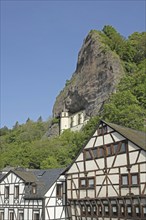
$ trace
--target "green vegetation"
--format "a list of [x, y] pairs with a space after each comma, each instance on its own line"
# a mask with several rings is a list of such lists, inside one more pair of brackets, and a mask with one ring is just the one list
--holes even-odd
[[49, 139], [44, 135], [47, 131], [51, 120], [47, 122], [38, 121], [36, 122], [29, 120], [23, 125], [14, 126], [12, 130], [5, 127], [1, 129], [0, 138], [1, 143], [0, 148], [0, 168], [7, 166], [17, 166], [33, 168], [51, 168], [64, 167], [70, 164], [77, 154], [80, 148], [87, 139], [89, 135], [93, 132], [96, 123], [97, 125], [98, 118], [95, 117], [85, 126], [84, 131], [78, 132], [71, 132], [70, 130], [66, 130], [61, 136], [49, 138]]
[[[28, 118], [25, 124], [19, 125], [19, 122], [16, 122], [12, 129], [8, 129], [6, 126], [0, 129], [0, 168], [7, 166], [17, 166], [33, 168], [51, 168], [64, 167], [70, 164], [92, 133], [99, 120], [98, 116], [91, 118], [85, 127], [79, 132], [71, 132], [70, 130], [66, 130], [61, 136], [49, 138], [45, 135], [50, 125], [55, 123], [59, 123], [59, 119], [51, 119], [46, 122], [43, 122], [41, 115], [36, 122], [34, 122]], [[145, 46], [146, 38], [146, 33], [134, 33], [126, 39], [122, 36], [111, 26], [105, 26], [101, 32], [93, 30], [89, 34], [99, 34], [106, 46], [107, 50], [113, 50], [120, 58], [125, 70], [125, 75], [122, 79], [117, 88], [117, 91], [111, 96], [109, 101], [104, 105], [104, 109], [100, 116], [104, 120], [135, 129], [144, 131], [146, 125], [144, 125], [146, 118], [146, 44]], [[66, 84], [71, 83], [68, 80]]]

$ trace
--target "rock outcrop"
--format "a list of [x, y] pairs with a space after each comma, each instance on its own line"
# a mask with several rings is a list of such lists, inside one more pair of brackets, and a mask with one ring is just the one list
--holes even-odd
[[64, 88], [57, 97], [53, 109], [53, 117], [58, 117], [63, 110], [66, 109], [71, 113], [74, 113], [84, 109], [86, 111], [86, 115], [89, 116], [97, 115], [101, 109], [104, 103], [109, 97], [111, 93], [115, 92], [116, 87], [124, 73], [121, 62], [117, 54], [110, 50], [108, 46], [103, 43], [101, 35], [98, 31], [90, 31], [90, 32], [84, 41], [81, 49], [78, 56], [78, 60], [76, 70], [72, 77], [66, 84]]

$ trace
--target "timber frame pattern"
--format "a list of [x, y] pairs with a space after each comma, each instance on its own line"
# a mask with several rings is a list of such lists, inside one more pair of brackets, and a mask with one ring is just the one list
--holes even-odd
[[142, 220], [146, 219], [146, 134], [141, 132], [110, 123], [101, 121], [95, 131], [86, 144], [81, 150], [71, 165], [66, 169], [38, 170], [29, 170], [27, 171], [15, 169], [0, 177], [0, 220], [86, 220]]
[[137, 132], [133, 130], [109, 123], [101, 121], [100, 124], [90, 139], [81, 151], [66, 173], [67, 179], [67, 194], [71, 209], [71, 215], [73, 220], [78, 220], [82, 219], [84, 220], [97, 219], [101, 220], [106, 219], [106, 220], [113, 219], [140, 219], [146, 219], [146, 137], [144, 133]]
[[0, 183], [0, 220], [52, 220], [57, 219], [62, 220], [69, 219], [68, 216], [69, 216], [68, 207], [66, 200], [66, 185], [65, 176], [61, 173], [65, 170], [63, 169], [39, 170], [24, 170], [14, 169], [16, 170], [11, 170], [5, 175], [1, 178]]

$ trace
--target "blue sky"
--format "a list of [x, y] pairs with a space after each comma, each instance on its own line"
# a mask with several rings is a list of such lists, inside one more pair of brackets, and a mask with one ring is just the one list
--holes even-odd
[[20, 124], [25, 123], [28, 117], [35, 121], [42, 115], [43, 120], [47, 120], [52, 114], [53, 105], [58, 94], [64, 87], [66, 80], [70, 79], [76, 67], [78, 53], [86, 36], [91, 29], [102, 30], [104, 25], [113, 25], [122, 35], [126, 37], [136, 31], [140, 32], [145, 31], [145, 1], [141, 0], [105, 1], [92, 0], [80, 1], [76, 0], [72, 1], [54, 0], [39, 0], [21, 0], [17, 1], [11, 0], [1, 0], [1, 89], [1, 128], [5, 125], [11, 128], [17, 120]]

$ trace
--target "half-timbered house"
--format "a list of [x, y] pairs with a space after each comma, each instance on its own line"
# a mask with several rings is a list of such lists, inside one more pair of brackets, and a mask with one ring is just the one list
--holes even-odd
[[2, 174], [0, 180], [0, 220], [56, 220], [58, 219], [62, 220], [69, 219], [69, 214], [67, 209], [66, 196], [66, 186], [65, 177], [63, 173], [64, 169], [37, 170], [32, 170], [14, 169], [16, 170], [11, 170], [5, 175]]
[[71, 212], [72, 220], [96, 220], [94, 219], [103, 220], [126, 220], [124, 219], [142, 220], [146, 219], [146, 133], [141, 132], [114, 124], [101, 121], [96, 130], [90, 139], [80, 152], [73, 163], [71, 165], [66, 173], [67, 181], [67, 198], [71, 208]]

